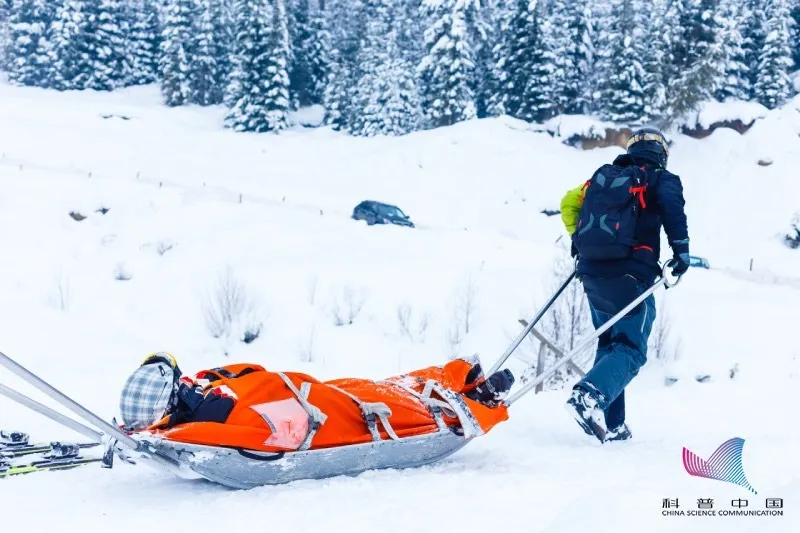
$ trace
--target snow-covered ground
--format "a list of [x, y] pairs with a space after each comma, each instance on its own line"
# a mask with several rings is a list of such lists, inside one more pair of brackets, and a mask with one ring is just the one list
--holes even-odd
[[[519, 331], [518, 318], [530, 316], [553, 282], [551, 269], [566, 239], [559, 219], [539, 212], [557, 207], [562, 194], [620, 151], [614, 148], [581, 152], [512, 119], [481, 120], [399, 138], [354, 139], [325, 129], [297, 128], [277, 136], [236, 134], [222, 129], [222, 109], [163, 108], [154, 87], [103, 94], [65, 94], [0, 85], [0, 293], [0, 349], [108, 419], [116, 415], [119, 387], [147, 352], [172, 350], [186, 371], [238, 361], [253, 361], [275, 369], [304, 370], [324, 378], [352, 375], [379, 377], [442, 361], [455, 354], [479, 352], [489, 365]], [[704, 140], [676, 137], [669, 166], [684, 179], [693, 253], [709, 258], [712, 270], [692, 269], [678, 288], [658, 295], [670, 317], [678, 361], [649, 364], [630, 388], [627, 402], [634, 441], [604, 447], [588, 439], [562, 409], [566, 389], [528, 397], [513, 407], [510, 420], [441, 464], [412, 471], [373, 472], [360, 476], [238, 492], [122, 464], [110, 471], [93, 467], [0, 480], [1, 528], [136, 531], [153, 523], [195, 528], [221, 520], [227, 530], [428, 531], [482, 528], [513, 531], [800, 531], [800, 430], [794, 419], [800, 372], [797, 321], [800, 311], [800, 252], [783, 247], [779, 234], [800, 207], [800, 98], [783, 109], [768, 113], [745, 136], [723, 129]], [[735, 435], [745, 439], [745, 471], [758, 496], [732, 485], [690, 477], [680, 463], [683, 445], [704, 457]], [[761, 510], [767, 497], [785, 498], [784, 517], [663, 517], [662, 499], [678, 497], [684, 510], [696, 509], [697, 498], [714, 498], [717, 510], [731, 510], [730, 500], [742, 497]], [[204, 310], [222, 275], [240, 285], [249, 303], [227, 339], [210, 336]], [[416, 229], [364, 225], [349, 218], [355, 204], [367, 198], [398, 204], [418, 224]], [[26, 430], [43, 439], [80, 438], [0, 398], [0, 428]], [[260, 338], [248, 345], [237, 340], [247, 326], [262, 323]], [[0, 382], [41, 398], [2, 369]], [[471, 309], [469, 333], [462, 332], [466, 308]], [[673, 386], [664, 386], [665, 376], [680, 378]], [[407, 329], [397, 316], [408, 308]], [[297, 123], [314, 123], [313, 111]], [[79, 222], [68, 216], [72, 211], [87, 217]]]

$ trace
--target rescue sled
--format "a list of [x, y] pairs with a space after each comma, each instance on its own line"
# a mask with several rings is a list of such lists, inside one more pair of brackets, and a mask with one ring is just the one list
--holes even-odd
[[[170, 440], [162, 434], [145, 432], [129, 435], [85, 408], [0, 351], [0, 364], [44, 393], [97, 429], [90, 428], [1, 384], [0, 394], [91, 438], [106, 443], [105, 467], [111, 467], [115, 454], [127, 461], [154, 465], [185, 478], [200, 478], [236, 489], [246, 489], [260, 486], [281, 484], [303, 479], [319, 479], [345, 475], [356, 475], [368, 470], [413, 468], [437, 462], [460, 450], [473, 439], [485, 434], [480, 425], [457, 395], [429, 382], [421, 396], [436, 421], [436, 430], [425, 434], [399, 437], [387, 428], [387, 421], [381, 416], [364, 417], [373, 436], [372, 442], [316, 449], [303, 449], [276, 453], [233, 447], [213, 446]], [[584, 338], [552, 367], [527, 383], [505, 399], [503, 407], [508, 407], [570, 362], [613, 325], [662, 286], [676, 286], [680, 279], [669, 280], [666, 265], [660, 279], [605, 324]], [[501, 367], [575, 276], [574, 272], [493, 366], [488, 376]], [[443, 416], [458, 418], [458, 425], [444, 423]], [[377, 426], [383, 424], [382, 432]]]

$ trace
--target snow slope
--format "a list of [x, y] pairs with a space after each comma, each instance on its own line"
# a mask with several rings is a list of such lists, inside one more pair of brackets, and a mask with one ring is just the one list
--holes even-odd
[[[105, 94], [55, 93], [0, 85], [0, 289], [5, 304], [0, 311], [0, 348], [106, 418], [116, 416], [118, 388], [147, 352], [174, 351], [186, 371], [237, 361], [253, 361], [272, 368], [308, 371], [322, 378], [356, 375], [376, 378], [477, 351], [489, 365], [519, 331], [518, 318], [531, 316], [552, 282], [552, 264], [563, 252], [564, 233], [558, 217], [545, 217], [540, 210], [557, 207], [562, 193], [619, 150], [578, 151], [509, 118], [484, 120], [398, 138], [353, 139], [326, 129], [295, 129], [278, 136], [234, 134], [221, 128], [223, 110], [160, 107], [156, 89], [140, 88]], [[224, 513], [226, 529], [365, 531], [434, 531], [480, 527], [524, 531], [798, 531], [800, 460], [795, 453], [800, 432], [791, 417], [800, 373], [796, 321], [800, 300], [800, 253], [782, 247], [778, 234], [800, 207], [800, 116], [799, 100], [768, 114], [744, 136], [723, 129], [700, 141], [681, 136], [675, 140], [670, 167], [684, 179], [693, 252], [710, 260], [712, 271], [693, 269], [679, 287], [659, 296], [671, 318], [676, 361], [649, 364], [629, 389], [629, 418], [636, 440], [606, 447], [587, 439], [563, 411], [565, 389], [528, 397], [513, 408], [511, 420], [441, 464], [413, 471], [368, 473], [362, 476], [237, 492], [121, 464], [111, 471], [94, 468], [0, 480], [3, 526], [35, 529], [139, 531], [146, 522], [199, 526]], [[704, 457], [734, 435], [746, 438], [744, 467], [758, 497], [732, 485], [689, 477], [680, 463], [683, 445]], [[238, 281], [252, 304], [228, 338], [214, 339], [206, 329], [204, 303], [225, 271]], [[750, 498], [750, 508], [763, 509], [765, 497], [783, 497], [787, 503], [784, 517], [663, 517], [660, 503], [669, 496], [696, 510], [696, 498], [713, 498], [726, 511], [732, 498]], [[371, 227], [348, 219], [354, 205], [366, 198], [399, 204], [419, 228]], [[0, 428], [20, 428], [46, 439], [75, 438], [71, 433], [0, 399]], [[472, 299], [470, 332], [453, 339], [468, 299]], [[263, 323], [261, 336], [250, 345], [237, 338], [250, 323]], [[2, 370], [0, 381], [42, 398]], [[404, 305], [411, 311], [406, 333], [397, 316]], [[41, 494], [52, 496], [51, 513], [41, 513]], [[664, 387], [665, 375], [680, 378], [674, 386]], [[78, 223], [67, 215], [72, 211], [88, 216]], [[756, 165], [764, 157], [775, 161], [768, 168]], [[697, 383], [698, 375], [712, 375], [709, 383]]]

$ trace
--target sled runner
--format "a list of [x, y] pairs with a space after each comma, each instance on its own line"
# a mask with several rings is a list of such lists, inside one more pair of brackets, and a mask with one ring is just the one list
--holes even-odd
[[[103, 467], [111, 467], [115, 455], [126, 461], [150, 464], [185, 478], [200, 478], [236, 489], [280, 484], [303, 479], [319, 479], [343, 475], [355, 475], [368, 470], [411, 468], [433, 463], [451, 455], [507, 418], [506, 409], [571, 361], [618, 321], [663, 285], [668, 288], [677, 284], [681, 278], [669, 280], [666, 266], [659, 280], [601, 327], [587, 336], [553, 366], [495, 405], [486, 405], [472, 400], [463, 393], [470, 387], [444, 386], [446, 375], [435, 374], [439, 379], [423, 379], [428, 369], [419, 372], [414, 386], [392, 378], [379, 386], [405, 389], [406, 397], [390, 404], [400, 413], [409, 396], [421, 407], [408, 409], [409, 415], [393, 422], [390, 406], [358, 396], [362, 390], [367, 396], [371, 388], [356, 380], [322, 383], [304, 375], [265, 372], [264, 368], [228, 378], [231, 367], [220, 369], [211, 385], [236, 396], [236, 379], [284, 381], [280, 388], [286, 396], [276, 399], [282, 413], [291, 405], [290, 427], [283, 432], [274, 421], [275, 406], [259, 409], [263, 404], [253, 400], [238, 412], [234, 408], [226, 416], [235, 421], [247, 416], [263, 415], [269, 430], [263, 434], [283, 437], [263, 439], [257, 424], [241, 425], [212, 422], [185, 423], [172, 426], [165, 422], [129, 433], [97, 416], [1, 352], [0, 364], [58, 402], [97, 429], [87, 427], [1, 384], [0, 394], [106, 445]], [[338, 407], [329, 409], [329, 413], [340, 412], [347, 423], [340, 430], [325, 430], [328, 414], [312, 403], [335, 389], [342, 393]], [[574, 272], [489, 371], [491, 375], [501, 367], [574, 277]], [[364, 427], [337, 444], [336, 435], [345, 434], [356, 425]], [[245, 388], [242, 397], [262, 388]]]

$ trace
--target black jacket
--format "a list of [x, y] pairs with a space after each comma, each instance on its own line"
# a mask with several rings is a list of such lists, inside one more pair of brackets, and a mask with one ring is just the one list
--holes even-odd
[[674, 254], [689, 254], [689, 240], [687, 220], [684, 210], [685, 203], [682, 184], [679, 177], [660, 167], [656, 158], [646, 153], [633, 155], [624, 154], [616, 158], [613, 164], [622, 166], [637, 165], [646, 168], [648, 176], [647, 190], [645, 194], [646, 208], [640, 212], [636, 230], [638, 245], [630, 257], [619, 260], [604, 261], [580, 259], [578, 263], [578, 275], [605, 278], [615, 277], [629, 274], [649, 284], [653, 284], [662, 271], [659, 264], [660, 256], [661, 231], [662, 225]]

